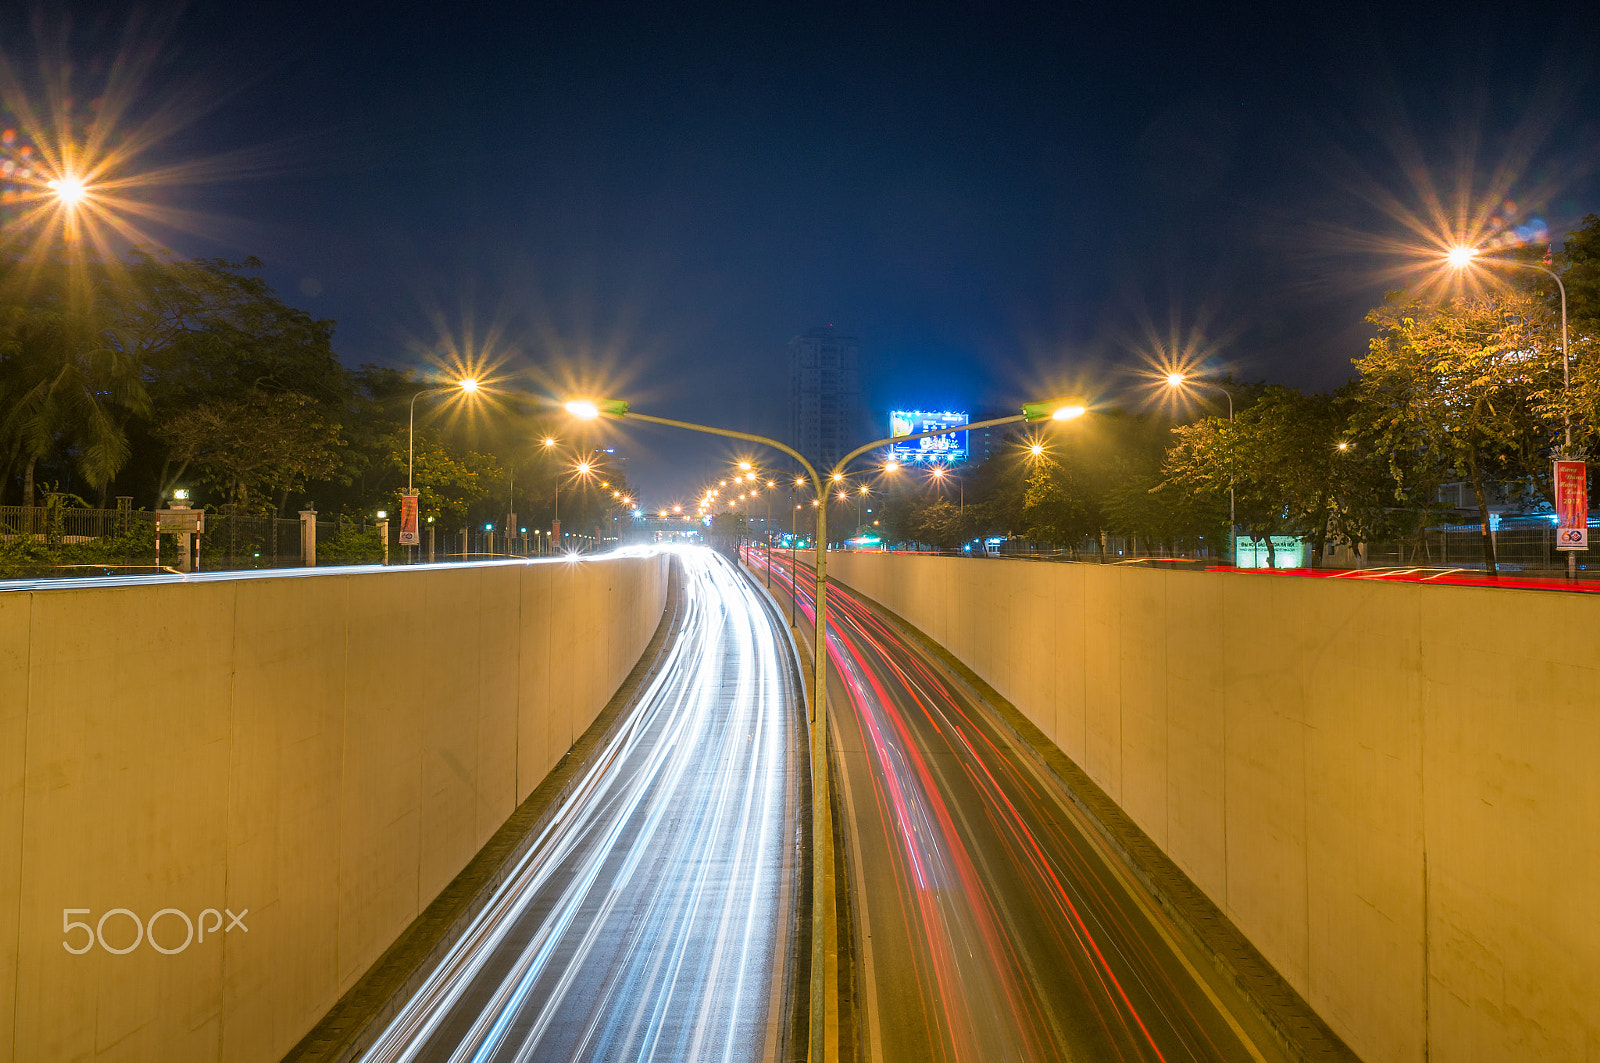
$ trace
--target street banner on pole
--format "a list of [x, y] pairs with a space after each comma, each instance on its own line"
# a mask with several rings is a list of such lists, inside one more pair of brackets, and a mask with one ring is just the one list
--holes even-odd
[[411, 546], [420, 544], [418, 513], [418, 496], [413, 493], [401, 495], [399, 544]]
[[1587, 550], [1587, 474], [1585, 461], [1556, 460], [1553, 477], [1557, 523], [1557, 549], [1565, 551]]

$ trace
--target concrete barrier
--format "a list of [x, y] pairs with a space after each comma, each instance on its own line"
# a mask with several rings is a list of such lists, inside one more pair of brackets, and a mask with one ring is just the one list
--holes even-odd
[[1291, 577], [869, 554], [832, 554], [829, 573], [905, 617], [983, 677], [1092, 776], [1249, 937], [1356, 1052], [1372, 1063], [1600, 1059], [1600, 599], [1586, 595]]
[[0, 594], [0, 1060], [272, 1061], [280, 1059], [456, 874], [570, 747], [625, 678], [659, 623], [665, 601], [668, 560], [654, 557], [477, 566]]

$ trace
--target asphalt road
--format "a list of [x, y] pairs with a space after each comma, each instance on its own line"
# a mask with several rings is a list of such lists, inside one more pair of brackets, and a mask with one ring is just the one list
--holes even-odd
[[731, 565], [704, 548], [679, 554], [684, 575], [681, 628], [632, 713], [586, 768], [584, 778], [448, 956], [362, 1057], [366, 1061], [693, 1060], [771, 1060], [780, 1049], [800, 858], [798, 847], [803, 710], [776, 616]]
[[[886, 1061], [981, 1060], [1275, 1060], [1287, 1058], [1237, 990], [1223, 980], [1088, 827], [1056, 778], [1044, 770], [973, 690], [851, 593], [830, 586], [833, 729], [853, 895], [858, 1055]], [[774, 590], [786, 610], [793, 590], [790, 562], [774, 555]], [[798, 613], [811, 616], [810, 568], [801, 568]]]

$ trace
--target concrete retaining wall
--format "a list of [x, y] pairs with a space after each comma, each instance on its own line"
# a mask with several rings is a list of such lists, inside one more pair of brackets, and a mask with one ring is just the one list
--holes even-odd
[[[0, 1060], [272, 1061], [281, 1058], [456, 874], [570, 747], [626, 677], [656, 628], [665, 606], [667, 560], [651, 557], [419, 570], [0, 594]], [[116, 955], [161, 910], [154, 944], [176, 951], [196, 920], [207, 934], [168, 956], [146, 941]], [[90, 933], [63, 922], [101, 922], [101, 941], [77, 955]], [[248, 910], [241, 929], [224, 915]]]
[[830, 575], [890, 607], [939, 642], [997, 689], [1094, 778], [1211, 897], [1360, 1055], [1370, 1062], [1600, 1060], [1600, 598], [1584, 595], [1290, 577], [868, 554], [830, 555]]

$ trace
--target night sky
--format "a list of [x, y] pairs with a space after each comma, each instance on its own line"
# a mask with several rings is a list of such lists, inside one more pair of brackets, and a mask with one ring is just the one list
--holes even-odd
[[[861, 338], [864, 404], [876, 423], [891, 405], [1004, 410], [1075, 387], [1107, 402], [1133, 402], [1132, 377], [1157, 340], [1202, 348], [1212, 369], [1318, 389], [1341, 384], [1364, 345], [1363, 312], [1403, 278], [1406, 215], [1429, 221], [1429, 189], [1448, 205], [1515, 199], [1511, 225], [1543, 220], [1557, 235], [1600, 206], [1600, 91], [1597, 5], [1320, 5], [1226, 8], [1210, 5], [735, 5], [231, 3], [148, 8], [127, 38], [127, 5], [76, 5], [67, 50], [88, 77], [119, 49], [145, 66], [136, 112], [175, 99], [182, 122], [137, 164], [197, 164], [194, 178], [150, 194], [196, 219], [148, 231], [187, 256], [260, 257], [285, 300], [339, 323], [335, 344], [345, 362], [419, 363], [429, 350], [487, 347], [556, 391], [564, 380], [606, 388], [650, 411], [786, 436], [787, 340], [814, 325], [832, 324]], [[631, 475], [652, 500], [690, 489], [728, 449], [677, 435], [630, 430]], [[1, 47], [24, 76], [39, 60], [26, 15], [0, 14]], [[51, 5], [33, 16], [53, 34], [68, 6]]]

